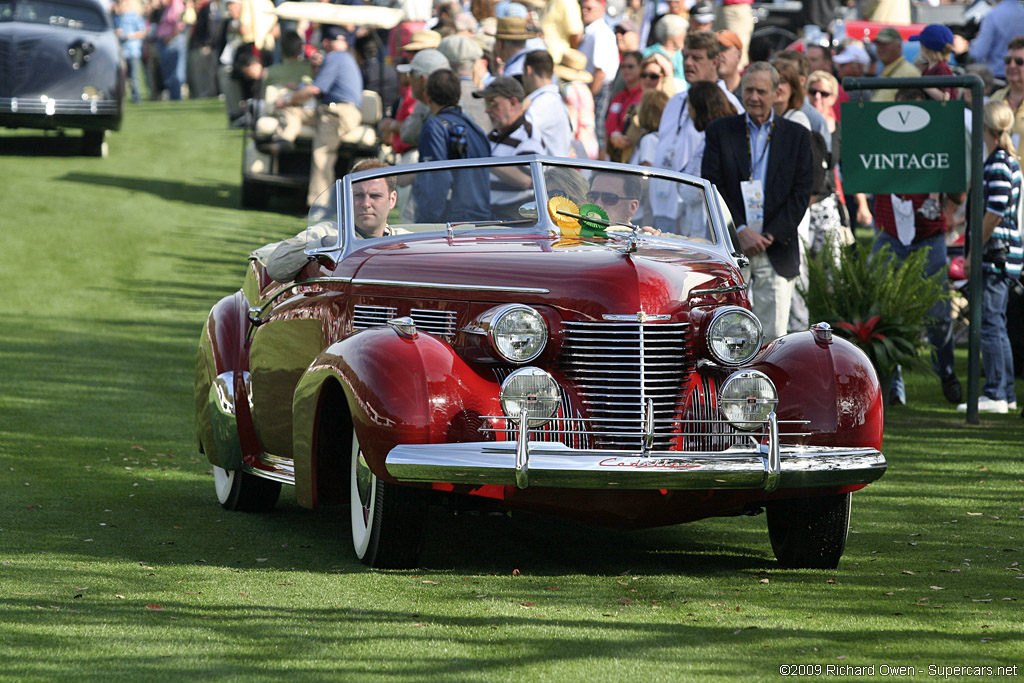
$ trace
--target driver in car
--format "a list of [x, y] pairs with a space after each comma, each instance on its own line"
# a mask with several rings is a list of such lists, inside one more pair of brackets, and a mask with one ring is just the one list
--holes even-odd
[[607, 212], [610, 222], [631, 225], [631, 219], [636, 213], [640, 207], [641, 182], [638, 176], [615, 173], [597, 172], [591, 178], [590, 188], [586, 197], [587, 201], [598, 205]]
[[[267, 273], [275, 281], [285, 283], [294, 280], [310, 261], [304, 252], [311, 244], [334, 245], [338, 238], [337, 227], [333, 221], [323, 221], [304, 230], [294, 237], [266, 245], [252, 252], [249, 256], [265, 264]], [[389, 213], [397, 201], [396, 176], [390, 176], [383, 178], [376, 178], [352, 184], [354, 223], [357, 236], [365, 239], [410, 232], [404, 229], [389, 226], [387, 222]], [[361, 161], [353, 167], [352, 172], [389, 167], [384, 163], [375, 159]]]

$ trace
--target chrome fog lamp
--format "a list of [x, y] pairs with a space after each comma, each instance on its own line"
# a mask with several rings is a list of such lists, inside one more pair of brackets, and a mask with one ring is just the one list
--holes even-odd
[[525, 408], [529, 415], [529, 428], [538, 427], [545, 424], [556, 415], [560, 404], [560, 393], [559, 388], [553, 377], [542, 369], [534, 367], [527, 367], [515, 371], [503, 381], [500, 391], [500, 399], [503, 411], [511, 420], [517, 420]]
[[488, 333], [495, 350], [506, 360], [516, 363], [528, 362], [538, 357], [544, 349], [548, 336], [548, 328], [542, 316], [534, 309], [525, 305], [513, 304], [498, 311], [489, 327]]
[[770, 413], [776, 409], [778, 402], [777, 391], [770, 379], [761, 372], [754, 370], [748, 370], [732, 373], [721, 386], [719, 404], [722, 415], [736, 428], [749, 431], [760, 428]]
[[725, 365], [735, 366], [744, 364], [754, 357], [761, 347], [762, 331], [759, 320], [749, 311], [743, 308], [730, 306], [718, 309], [714, 313], [706, 334], [707, 347], [714, 360]]

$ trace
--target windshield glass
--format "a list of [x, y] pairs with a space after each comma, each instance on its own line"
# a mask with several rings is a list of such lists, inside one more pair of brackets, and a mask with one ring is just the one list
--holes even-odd
[[[673, 179], [653, 177], [633, 166], [590, 164], [584, 161], [572, 166], [546, 163], [539, 166], [541, 182], [536, 182], [529, 164], [516, 162], [485, 167], [422, 169], [414, 166], [396, 167], [393, 173], [353, 183], [339, 213], [340, 220], [346, 220], [346, 203], [351, 205], [354, 233], [361, 239], [432, 230], [487, 228], [531, 228], [539, 226], [567, 237], [608, 238], [608, 233], [636, 227], [646, 234], [661, 235], [704, 243], [715, 243], [703, 186]], [[335, 214], [332, 189], [328, 190], [311, 210], [310, 227]]]
[[92, 6], [41, 0], [0, 0], [0, 22], [10, 22], [15, 21], [95, 31], [102, 31], [107, 29], [106, 20], [100, 11]]

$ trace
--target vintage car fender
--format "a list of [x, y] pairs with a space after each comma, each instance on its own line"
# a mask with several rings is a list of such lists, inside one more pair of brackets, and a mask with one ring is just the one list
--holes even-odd
[[243, 463], [235, 416], [236, 371], [240, 368], [241, 340], [247, 325], [247, 301], [240, 291], [220, 300], [211, 310], [202, 330], [195, 370], [194, 394], [197, 438], [200, 452], [205, 453], [210, 463], [228, 469], [239, 469]]
[[881, 448], [884, 421], [882, 398], [877, 374], [866, 355], [857, 346], [842, 338], [808, 331], [784, 336], [770, 343], [750, 368], [764, 372], [774, 383], [778, 392], [778, 420], [806, 420], [801, 431], [813, 434], [796, 440], [807, 445]]
[[[422, 331], [410, 340], [389, 326], [364, 330], [330, 346], [315, 359], [296, 387], [293, 403], [293, 449], [296, 492], [299, 504], [312, 508], [328, 502], [337, 502], [347, 495], [347, 474], [339, 481], [322, 481], [322, 473], [347, 472], [348, 463], [319, 463], [317, 437], [321, 420], [350, 420], [368, 463], [376, 476], [394, 483], [383, 464], [388, 453], [398, 443], [438, 443], [481, 439], [472, 427], [475, 416], [500, 414], [497, 378], [480, 375], [478, 369], [462, 360], [448, 344]], [[331, 405], [324, 399], [329, 383], [341, 386], [345, 406]], [[337, 450], [347, 458], [350, 449], [347, 443]], [[337, 415], [338, 410], [346, 408], [347, 415]], [[459, 429], [467, 432], [460, 438]]]

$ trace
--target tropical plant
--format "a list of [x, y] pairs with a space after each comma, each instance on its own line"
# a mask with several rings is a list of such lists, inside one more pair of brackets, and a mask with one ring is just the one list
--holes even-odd
[[888, 244], [881, 245], [859, 243], [851, 249], [844, 249], [836, 259], [826, 249], [816, 257], [808, 256], [808, 285], [799, 289], [807, 304], [810, 321], [823, 321], [832, 325], [835, 333], [846, 338], [865, 352], [883, 380], [889, 378], [897, 365], [913, 366], [921, 363], [919, 352], [927, 345], [923, 335], [929, 312], [936, 302], [948, 296], [945, 284], [945, 273], [940, 272], [930, 277], [923, 277], [927, 260], [927, 252], [923, 250], [913, 251], [903, 262], [897, 259]]

